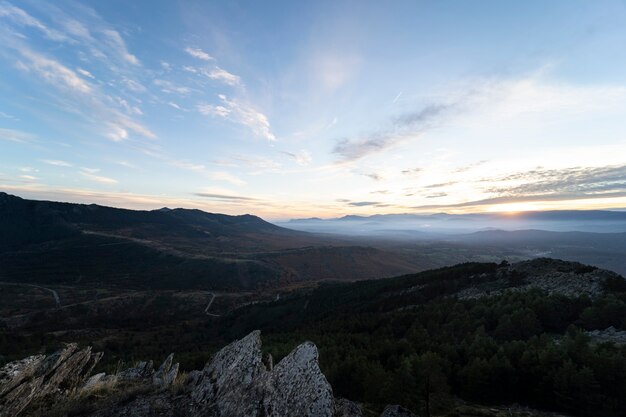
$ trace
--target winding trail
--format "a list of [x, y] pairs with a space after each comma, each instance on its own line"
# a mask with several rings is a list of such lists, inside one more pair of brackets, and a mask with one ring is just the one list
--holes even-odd
[[0, 282], [1, 285], [16, 285], [27, 286], [41, 289], [45, 290], [49, 292], [53, 295], [55, 301], [56, 307], [57, 308], [61, 308], [60, 298], [56, 290], [33, 284], [22, 283], [2, 282]]
[[209, 313], [209, 310], [212, 304], [216, 297], [215, 293], [209, 292], [207, 293], [212, 296], [206, 307], [204, 311], [207, 315], [215, 317], [221, 317], [221, 315], [217, 314]]

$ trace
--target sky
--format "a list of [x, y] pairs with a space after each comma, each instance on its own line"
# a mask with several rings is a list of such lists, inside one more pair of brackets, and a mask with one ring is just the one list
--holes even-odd
[[270, 220], [393, 213], [447, 212], [451, 213], [564, 209], [626, 208], [626, 1], [351, 1], [269, 2], [247, 1], [0, 1], [0, 190], [27, 198], [100, 204], [131, 208], [186, 207], [231, 214], [254, 213]]

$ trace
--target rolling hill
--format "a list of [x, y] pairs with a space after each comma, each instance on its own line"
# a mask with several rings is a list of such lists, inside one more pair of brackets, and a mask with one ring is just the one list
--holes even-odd
[[[377, 249], [354, 246], [343, 241], [279, 227], [252, 215], [232, 216], [185, 209], [163, 209], [148, 211], [138, 211], [91, 205], [28, 200], [0, 192], [0, 280], [4, 281], [151, 288], [245, 289], [274, 287], [300, 281], [313, 281], [323, 279], [353, 280], [392, 275], [419, 269], [419, 265], [404, 257]], [[323, 267], [312, 269], [310, 259], [319, 259]]]

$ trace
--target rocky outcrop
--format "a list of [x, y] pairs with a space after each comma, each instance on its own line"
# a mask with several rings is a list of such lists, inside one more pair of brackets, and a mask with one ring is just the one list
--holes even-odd
[[262, 402], [262, 394], [260, 390], [259, 381], [265, 378], [265, 371], [261, 359], [261, 348], [260, 331], [255, 331], [244, 338], [229, 345], [218, 352], [199, 375], [191, 377], [190, 383], [195, 386], [191, 394], [192, 400], [199, 405], [210, 406], [220, 416], [257, 416], [259, 411], [259, 406]]
[[174, 353], [171, 353], [160, 366], [156, 372], [152, 361], [147, 362], [143, 361], [138, 363], [133, 367], [121, 371], [113, 375], [107, 375], [103, 373], [96, 374], [87, 379], [81, 387], [82, 392], [105, 386], [112, 387], [119, 383], [127, 382], [143, 385], [151, 386], [158, 390], [162, 390], [170, 387], [178, 375], [179, 367], [179, 363], [173, 364]]
[[90, 348], [79, 350], [76, 344], [71, 344], [49, 356], [41, 355], [32, 356], [23, 360], [7, 364], [0, 372], [0, 417], [13, 417], [18, 415], [33, 401], [51, 394], [58, 393], [69, 394], [82, 384], [102, 356], [100, 353], [92, 353]]
[[191, 383], [196, 385], [191, 395], [195, 403], [209, 405], [220, 416], [277, 416], [293, 415], [304, 416], [334, 416], [334, 407], [332, 389], [319, 368], [317, 348], [310, 342], [302, 344], [269, 371], [262, 361], [260, 332], [256, 331], [226, 347], [217, 353], [214, 358], [205, 368], [200, 375], [194, 375]]
[[598, 343], [612, 342], [618, 345], [626, 345], [626, 331], [614, 329], [613, 325], [603, 330], [595, 330], [586, 332], [593, 342]]
[[268, 375], [264, 384], [266, 392], [263, 402], [264, 415], [275, 417], [290, 415], [309, 416], [332, 417], [334, 413], [334, 408], [332, 388], [319, 368], [318, 359], [318, 352], [316, 346], [310, 342], [306, 342], [298, 347], [276, 365]]
[[335, 417], [363, 417], [363, 411], [360, 405], [356, 403], [346, 399], [341, 398], [337, 398], [335, 401]]
[[152, 377], [152, 382], [154, 386], [161, 388], [166, 388], [172, 385], [172, 384], [178, 375], [179, 369], [179, 363], [173, 364], [173, 359], [174, 355], [172, 352], [165, 360], [161, 365], [157, 371]]
[[[100, 373], [87, 377], [101, 355], [91, 353], [90, 349], [78, 350], [75, 344], [50, 356], [35, 356], [7, 365], [0, 374], [0, 417], [17, 416], [33, 399], [55, 393], [50, 402], [86, 398], [92, 391], [106, 386], [107, 390], [100, 391], [99, 397], [133, 386], [138, 395], [119, 395], [120, 401], [108, 397], [97, 411], [91, 413], [92, 417], [277, 417], [291, 416], [306, 417], [362, 417], [363, 413], [360, 406], [348, 400], [334, 399], [332, 389], [319, 367], [317, 347], [311, 341], [301, 344], [274, 366], [262, 357], [260, 331], [254, 331], [242, 339], [234, 342], [219, 351], [202, 371], [193, 371], [173, 389], [169, 389], [178, 375], [178, 364], [173, 364], [173, 355], [169, 355], [155, 372], [152, 362], [140, 362], [135, 366], [113, 375]], [[398, 406], [390, 406], [382, 415], [386, 417], [411, 417], [410, 412]]]
[[[624, 278], [614, 272], [584, 265], [579, 263], [547, 258], [539, 258], [500, 267], [495, 279], [468, 287], [455, 294], [459, 299], [474, 299], [501, 294], [506, 291], [518, 291], [539, 290], [548, 294], [557, 294], [569, 297], [577, 297], [584, 294], [592, 298], [600, 296], [606, 293], [606, 283], [610, 280], [624, 281]], [[480, 281], [481, 276], [470, 276], [470, 281], [476, 278]]]
[[407, 409], [399, 405], [388, 405], [384, 410], [380, 417], [418, 417]]

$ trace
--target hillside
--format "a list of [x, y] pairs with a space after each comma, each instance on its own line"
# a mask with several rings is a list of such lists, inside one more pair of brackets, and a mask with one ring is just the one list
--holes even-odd
[[[0, 281], [125, 287], [130, 288], [172, 288], [241, 289], [274, 287], [300, 281], [312, 281], [329, 278], [350, 280], [392, 275], [420, 268], [409, 259], [376, 249], [355, 247], [346, 242], [282, 228], [251, 215], [231, 216], [184, 209], [162, 209], [150, 211], [137, 211], [90, 205], [27, 200], [0, 192]], [[308, 267], [308, 259], [326, 258], [325, 268], [317, 269]]]
[[615, 273], [580, 264], [543, 258], [512, 264], [465, 264], [391, 279], [344, 284], [325, 284], [313, 291], [293, 295], [269, 304], [248, 306], [227, 317], [224, 326], [234, 334], [245, 333], [252, 328], [262, 328], [276, 356], [282, 356], [298, 338], [313, 340], [320, 349], [321, 366], [338, 395], [354, 400], [373, 403], [396, 402], [422, 413], [429, 403], [435, 415], [455, 415], [456, 399], [498, 406], [517, 404], [579, 416], [622, 416], [626, 411], [626, 346], [622, 342], [626, 333], [626, 279]]
[[[489, 416], [550, 416], [550, 412], [583, 417], [622, 417], [626, 410], [626, 280], [618, 274], [579, 263], [544, 258], [515, 263], [469, 263], [386, 279], [354, 282], [321, 282], [317, 287], [294, 290], [263, 299], [234, 299], [218, 292], [213, 315], [207, 315], [205, 308], [212, 296], [181, 292], [139, 292], [122, 299], [109, 298], [62, 308], [50, 307], [0, 332], [0, 350], [11, 360], [33, 353], [56, 350], [65, 342], [79, 342], [106, 353], [96, 370], [110, 372], [137, 359], [161, 361], [171, 352], [175, 352], [182, 370], [198, 369], [220, 347], [259, 328], [264, 334], [264, 347], [278, 362], [304, 340], [313, 341], [319, 350], [319, 366], [333, 388], [334, 395], [357, 402], [377, 416], [388, 403], [400, 404], [423, 416], [430, 406], [431, 415], [455, 417], [468, 415]], [[528, 411], [525, 407], [547, 411]]]

